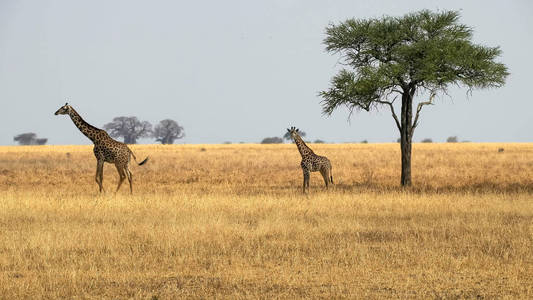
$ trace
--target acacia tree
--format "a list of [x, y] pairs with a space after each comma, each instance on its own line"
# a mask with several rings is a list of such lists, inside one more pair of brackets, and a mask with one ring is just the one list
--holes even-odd
[[47, 138], [37, 138], [37, 134], [29, 132], [31, 133], [23, 133], [18, 135], [14, 137], [14, 141], [18, 142], [21, 145], [45, 145], [47, 142]]
[[21, 145], [31, 145], [35, 144], [35, 142], [37, 135], [34, 133], [23, 133], [14, 137], [14, 141], [19, 143]]
[[184, 132], [184, 128], [180, 126], [177, 122], [171, 119], [166, 119], [159, 122], [154, 128], [153, 137], [157, 139], [155, 140], [164, 144], [173, 144], [175, 140], [183, 138], [185, 136]]
[[[390, 107], [394, 121], [400, 133], [402, 171], [401, 176], [401, 186], [411, 186], [411, 148], [413, 133], [419, 122], [419, 116], [423, 106], [432, 104], [436, 93], [447, 93], [449, 86], [464, 86], [470, 93], [473, 89], [499, 87], [503, 85], [508, 74], [506, 66], [494, 60], [502, 53], [499, 47], [486, 47], [472, 43], [472, 28], [459, 23], [459, 12], [449, 11], [434, 13], [425, 9], [401, 17], [386, 17], [364, 20], [350, 19], [336, 25], [332, 24], [327, 27], [324, 43], [328, 52], [341, 55], [342, 64], [347, 66], [332, 78], [330, 89], [321, 92], [323, 112], [329, 116], [337, 107], [346, 105], [351, 111], [375, 109], [383, 105]], [[418, 102], [413, 120], [413, 101], [415, 96], [429, 95], [429, 100]], [[394, 110], [400, 105], [400, 119]]]
[[115, 117], [112, 122], [105, 124], [104, 128], [108, 133], [111, 137], [116, 138], [123, 137], [126, 144], [136, 144], [138, 138], [146, 137], [151, 136], [152, 132], [152, 125], [147, 121], [140, 121], [136, 116], [128, 117], [123, 116], [119, 117]]

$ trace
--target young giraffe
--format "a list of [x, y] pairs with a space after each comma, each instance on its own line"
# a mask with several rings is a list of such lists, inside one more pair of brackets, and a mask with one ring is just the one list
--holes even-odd
[[[132, 174], [129, 169], [130, 155], [133, 157], [137, 164], [136, 157], [126, 144], [116, 141], [109, 136], [106, 131], [97, 128], [85, 122], [77, 112], [67, 103], [55, 112], [55, 115], [63, 115], [68, 114], [74, 123], [82, 133], [90, 139], [94, 144], [93, 152], [97, 160], [97, 167], [95, 179], [99, 186], [100, 193], [103, 191], [103, 168], [104, 162], [114, 163], [120, 176], [116, 192], [118, 191], [125, 178], [127, 177], [130, 185], [130, 192], [132, 195]], [[141, 162], [137, 165], [144, 165], [148, 159], [148, 157]]]
[[305, 143], [299, 134], [299, 130], [294, 127], [289, 128], [291, 129], [287, 129], [295, 143], [301, 155], [302, 159], [301, 164], [300, 164], [303, 171], [303, 193], [305, 193], [306, 189], [309, 191], [309, 184], [310, 172], [320, 171], [325, 183], [327, 189], [328, 189], [329, 183], [333, 184], [332, 172], [332, 167], [330, 162], [328, 158], [324, 156], [320, 156], [315, 154]]

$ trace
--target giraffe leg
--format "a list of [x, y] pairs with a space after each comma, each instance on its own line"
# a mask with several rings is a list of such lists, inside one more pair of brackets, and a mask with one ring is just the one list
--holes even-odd
[[102, 160], [98, 160], [97, 163], [97, 168], [96, 172], [95, 179], [99, 186], [99, 188], [100, 194], [103, 190], [104, 192], [103, 185], [103, 169], [104, 161]]
[[98, 185], [100, 185], [99, 178], [99, 165], [97, 161], [97, 166], [95, 176], [95, 180]]
[[130, 187], [130, 194], [132, 194], [132, 174], [128, 167], [126, 165], [125, 171], [126, 175], [127, 175]]
[[117, 171], [119, 175], [119, 180], [116, 192], [118, 192], [118, 191], [126, 176], [124, 173], [124, 171], [123, 167], [116, 164], [115, 164]]
[[324, 168], [320, 170], [320, 172], [323, 178], [325, 183], [326, 189], [328, 189], [329, 181], [329, 169]]
[[303, 193], [305, 194], [306, 190], [306, 186], [308, 191], [309, 189], [309, 184], [310, 172], [308, 170], [304, 169], [303, 170]]
[[310, 186], [310, 172], [307, 173], [306, 184], [307, 192], [309, 192]]

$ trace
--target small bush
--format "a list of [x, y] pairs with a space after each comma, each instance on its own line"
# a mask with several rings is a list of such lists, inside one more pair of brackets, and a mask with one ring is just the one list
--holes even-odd
[[457, 143], [458, 141], [458, 137], [456, 136], [451, 136], [447, 138], [446, 142], [449, 143]]
[[266, 137], [268, 138], [264, 138], [261, 142], [261, 144], [278, 144], [283, 143], [283, 139], [279, 137]]

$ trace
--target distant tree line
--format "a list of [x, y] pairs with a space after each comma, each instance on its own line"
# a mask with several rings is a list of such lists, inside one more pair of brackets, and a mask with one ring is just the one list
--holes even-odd
[[[133, 116], [129, 117], [122, 116], [114, 118], [111, 122], [104, 125], [104, 128], [112, 138], [122, 138], [124, 143], [129, 144], [136, 144], [139, 138], [154, 138], [158, 142], [162, 144], [172, 144], [177, 140], [183, 138], [185, 135], [184, 128], [175, 121], [171, 119], [165, 119], [161, 121], [154, 127], [147, 121], [140, 121], [137, 117]], [[14, 141], [21, 145], [43, 145], [47, 143], [48, 139], [44, 138], [38, 138], [35, 133], [30, 132], [28, 133], [23, 133], [15, 136]]]
[[151, 123], [147, 121], [140, 121], [137, 117], [133, 116], [129, 117], [122, 116], [114, 118], [111, 122], [104, 125], [104, 128], [112, 138], [123, 138], [124, 143], [129, 144], [136, 144], [139, 138], [153, 138], [162, 144], [172, 144], [177, 140], [183, 138], [185, 135], [184, 128], [175, 121], [171, 119], [165, 119], [160, 121], [154, 128]]
[[[284, 142], [285, 139], [285, 141], [289, 141], [293, 143], [292, 139], [289, 132], [287, 132], [281, 137], [268, 137], [264, 138], [261, 142], [261, 144], [280, 144]], [[300, 136], [303, 138], [307, 135], [304, 131], [299, 131]], [[315, 143], [325, 143], [325, 141], [318, 139], [312, 142]], [[304, 141], [307, 142], [311, 142], [309, 141]]]
[[[458, 137], [456, 136], [451, 136], [446, 139], [446, 143], [458, 143], [459, 141]], [[421, 143], [433, 143], [433, 140], [430, 138], [425, 138], [421, 140]], [[398, 143], [400, 143], [400, 138], [399, 138], [395, 141]], [[469, 142], [471, 141], [465, 140], [461, 141], [462, 142]]]

